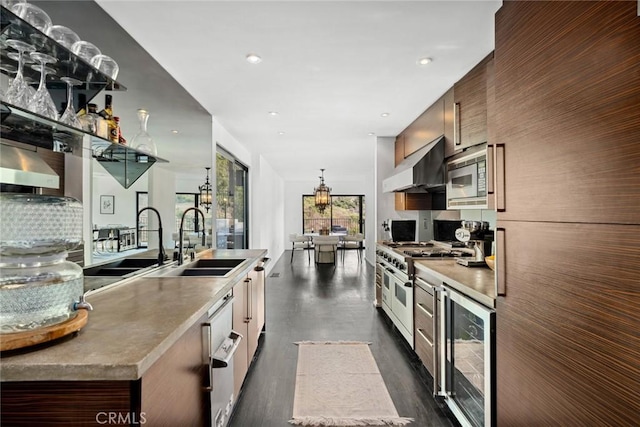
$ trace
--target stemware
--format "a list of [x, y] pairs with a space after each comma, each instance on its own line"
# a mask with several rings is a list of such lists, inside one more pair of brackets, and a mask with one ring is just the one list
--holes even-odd
[[[0, 70], [4, 71], [7, 75], [12, 75], [17, 74], [17, 67], [9, 63], [8, 63], [2, 62], [4, 63], [0, 63]], [[5, 81], [3, 78], [2, 82], [3, 84], [2, 86], [4, 87], [0, 87], [0, 99], [5, 100], [6, 98], [6, 89], [8, 88], [8, 84], [5, 88]]]
[[39, 70], [41, 74], [40, 79], [40, 83], [35, 95], [31, 99], [28, 105], [28, 109], [36, 113], [54, 120], [58, 120], [58, 113], [55, 105], [46, 87], [46, 75], [55, 73], [56, 71], [46, 66], [46, 64], [57, 62], [57, 59], [49, 55], [37, 52], [31, 52], [30, 56], [40, 64], [31, 66], [35, 70]]
[[104, 54], [100, 54], [95, 56], [91, 59], [90, 64], [114, 80], [116, 79], [119, 71], [119, 67], [117, 63], [110, 57]]
[[75, 42], [80, 41], [80, 37], [72, 30], [65, 26], [59, 25], [52, 25], [47, 34], [53, 40], [70, 50]]
[[33, 4], [25, 2], [16, 3], [11, 7], [11, 11], [19, 17], [24, 20], [43, 33], [46, 34], [53, 23], [45, 11]]
[[70, 126], [80, 129], [82, 126], [76, 114], [74, 105], [73, 104], [73, 86], [77, 86], [83, 83], [81, 81], [70, 77], [63, 77], [60, 79], [67, 84], [67, 106], [60, 119], [61, 122]]
[[89, 64], [91, 60], [94, 56], [101, 54], [101, 51], [96, 46], [89, 42], [80, 40], [74, 43], [71, 48], [71, 51], [83, 59]]
[[18, 51], [18, 65], [16, 77], [15, 77], [7, 90], [5, 97], [6, 101], [9, 103], [22, 108], [28, 108], [30, 96], [27, 83], [26, 82], [23, 75], [24, 57], [24, 52], [32, 52], [36, 49], [31, 45], [22, 41], [13, 39], [10, 39], [5, 42], [8, 46]]

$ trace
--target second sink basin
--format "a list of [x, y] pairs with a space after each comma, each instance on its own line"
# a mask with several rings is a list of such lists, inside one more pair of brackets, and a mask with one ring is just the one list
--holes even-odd
[[187, 268], [182, 270], [178, 275], [183, 276], [215, 276], [217, 277], [224, 276], [230, 272], [233, 268]]
[[231, 259], [218, 258], [214, 259], [201, 259], [189, 264], [188, 268], [233, 268], [241, 264], [246, 259]]

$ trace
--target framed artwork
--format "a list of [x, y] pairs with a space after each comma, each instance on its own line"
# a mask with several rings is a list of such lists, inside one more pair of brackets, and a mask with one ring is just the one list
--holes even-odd
[[114, 214], [114, 196], [112, 195], [101, 195], [100, 198], [100, 214]]

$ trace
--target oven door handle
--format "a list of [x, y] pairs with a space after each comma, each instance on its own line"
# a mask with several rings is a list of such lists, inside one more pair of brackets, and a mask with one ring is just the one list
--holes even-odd
[[439, 306], [438, 295], [447, 291], [443, 286], [433, 286], [433, 314], [434, 334], [433, 357], [434, 362], [433, 389], [433, 396], [444, 396], [445, 392], [442, 387], [441, 381], [442, 375], [441, 368], [443, 365], [443, 355], [440, 350], [444, 345], [444, 339], [442, 331], [440, 330], [442, 318], [441, 317], [441, 307]]
[[395, 278], [397, 281], [403, 283], [403, 284], [408, 282], [408, 278], [402, 278], [398, 277], [395, 273], [395, 270], [391, 269], [388, 268], [387, 270], [388, 274]]
[[211, 358], [211, 368], [227, 368], [240, 344], [240, 341], [243, 339], [242, 335], [232, 330], [228, 337], [226, 338], [216, 351]]

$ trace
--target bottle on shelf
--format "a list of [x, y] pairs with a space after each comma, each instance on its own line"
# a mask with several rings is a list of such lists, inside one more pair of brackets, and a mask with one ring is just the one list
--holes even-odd
[[81, 120], [82, 127], [84, 130], [99, 136], [99, 132], [100, 122], [104, 120], [99, 116], [97, 112], [97, 105], [90, 102], [87, 106], [87, 112], [79, 117], [80, 122]]
[[116, 116], [117, 117], [113, 117], [114, 120], [116, 124], [117, 128], [118, 143], [122, 145], [126, 145], [127, 141], [126, 140], [122, 135], [122, 134], [119, 122], [120, 122], [120, 118]]
[[99, 115], [105, 120], [107, 128], [107, 135], [102, 137], [110, 140], [115, 143], [119, 143], [118, 132], [118, 125], [114, 119], [113, 115], [112, 102], [112, 95], [106, 94], [105, 97], [105, 104], [104, 109], [100, 111]]

